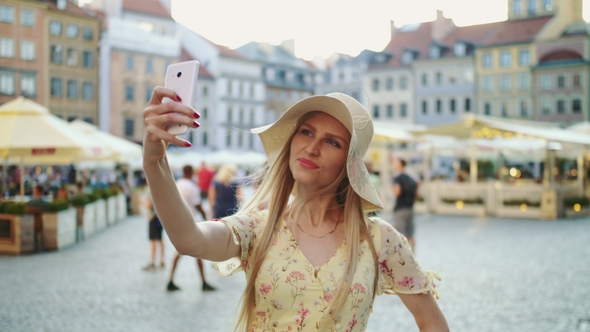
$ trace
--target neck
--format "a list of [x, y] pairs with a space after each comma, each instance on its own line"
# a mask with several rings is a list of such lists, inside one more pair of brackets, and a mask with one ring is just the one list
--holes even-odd
[[314, 228], [326, 227], [326, 225], [332, 227], [339, 220], [341, 212], [340, 213], [341, 208], [338, 206], [333, 197], [328, 197], [318, 198], [305, 202], [305, 200], [298, 195], [291, 204], [291, 209], [290, 213], [291, 219], [303, 225], [307, 225]]

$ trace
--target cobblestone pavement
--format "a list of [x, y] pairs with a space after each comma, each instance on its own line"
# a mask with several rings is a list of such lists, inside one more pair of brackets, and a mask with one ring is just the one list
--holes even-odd
[[[166, 268], [153, 272], [141, 271], [149, 256], [149, 244], [147, 238], [147, 222], [141, 217], [133, 216], [66, 250], [18, 257], [0, 256], [0, 331], [230, 331], [233, 314], [245, 282], [242, 274], [226, 278], [219, 277], [209, 262], [205, 264], [208, 281], [219, 288], [217, 292], [202, 293], [194, 259], [185, 256], [181, 259], [175, 280], [182, 290], [171, 294], [165, 290], [174, 249], [166, 238]], [[590, 331], [590, 219], [546, 221], [453, 217], [425, 215], [417, 217], [417, 257], [423, 267], [438, 272], [444, 279], [438, 284], [441, 297], [439, 304], [447, 319], [452, 331]], [[397, 297], [384, 295], [377, 298], [367, 332], [417, 331], [413, 318]]]

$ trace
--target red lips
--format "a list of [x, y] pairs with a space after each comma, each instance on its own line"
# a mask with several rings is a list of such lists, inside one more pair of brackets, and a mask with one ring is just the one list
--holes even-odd
[[298, 161], [300, 166], [307, 169], [318, 169], [319, 167], [319, 166], [310, 160], [304, 158], [300, 158]]

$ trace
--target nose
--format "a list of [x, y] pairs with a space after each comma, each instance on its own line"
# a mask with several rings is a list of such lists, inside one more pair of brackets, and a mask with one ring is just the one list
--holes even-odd
[[312, 140], [307, 146], [305, 150], [309, 155], [313, 155], [315, 156], [319, 155], [319, 147], [320, 141], [317, 139]]

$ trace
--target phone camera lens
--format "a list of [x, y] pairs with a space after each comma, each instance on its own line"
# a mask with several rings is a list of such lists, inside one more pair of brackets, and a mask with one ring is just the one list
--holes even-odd
[[181, 77], [182, 73], [183, 72], [178, 72], [176, 76], [179, 77]]

